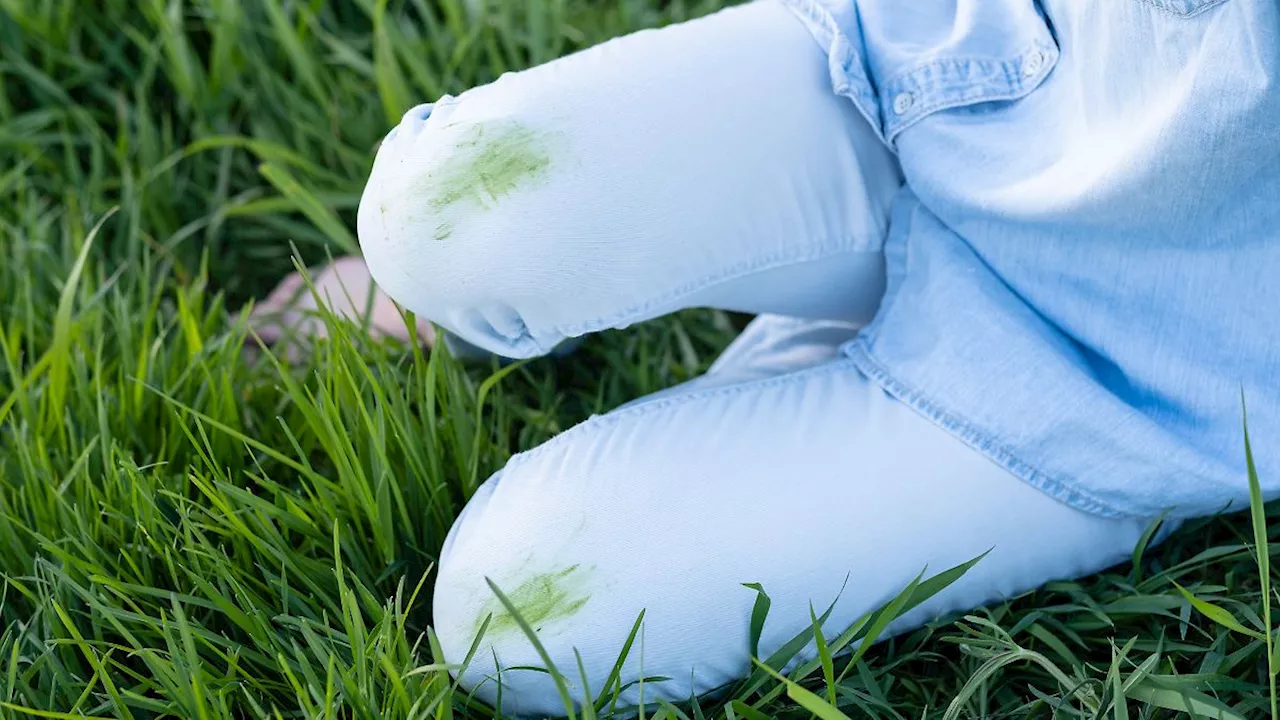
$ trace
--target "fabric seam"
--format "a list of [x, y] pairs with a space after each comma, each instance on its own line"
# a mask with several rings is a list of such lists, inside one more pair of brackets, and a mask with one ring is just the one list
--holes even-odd
[[[932, 94], [945, 95], [956, 92], [937, 88], [925, 90], [909, 88], [912, 78], [929, 70], [957, 62], [992, 62], [1004, 69], [1007, 75], [1011, 69], [1016, 70], [1028, 52], [1047, 49], [1052, 55], [1050, 65], [1029, 83], [1008, 83], [1008, 89], [1001, 91], [992, 89], [990, 83], [973, 82], [963, 86], [978, 91], [975, 97], [959, 96], [942, 97], [930, 103], [924, 103], [914, 111], [914, 117], [897, 123], [890, 121], [885, 122], [885, 136], [890, 145], [894, 144], [898, 135], [934, 114], [951, 108], [1025, 98], [1038, 89], [1053, 72], [1060, 58], [1060, 50], [1056, 45], [1042, 43], [1037, 41], [1017, 56], [1017, 61], [988, 58], [948, 58], [936, 60], [907, 72], [900, 73], [885, 84], [885, 93], [889, 96], [902, 92], [920, 92], [926, 99]], [[916, 87], [925, 85], [920, 82]]]
[[[882, 83], [886, 89], [885, 94], [894, 94], [888, 89], [901, 85], [912, 76], [937, 67], [957, 63], [987, 63], [1000, 66], [1007, 70], [1009, 66], [1019, 62], [1032, 50], [1042, 50], [1049, 46], [1045, 42], [1035, 41], [1011, 58], [1004, 58], [996, 56], [959, 55], [936, 58], [919, 64], [909, 69], [900, 71]], [[1047, 71], [1041, 75], [1048, 75]], [[1052, 48], [1057, 52], [1058, 48]]]
[[867, 344], [867, 335], [862, 335], [846, 345], [844, 351], [859, 370], [878, 383], [887, 392], [932, 422], [1029, 484], [1065, 504], [1085, 512], [1107, 518], [1141, 518], [1145, 516], [1120, 510], [1071, 484], [1044, 472], [1023, 460], [990, 433], [978, 427], [969, 420], [942, 408], [929, 400], [919, 391], [894, 377], [873, 355]]
[[979, 98], [961, 99], [950, 99], [924, 105], [924, 109], [918, 111], [917, 116], [911, 119], [893, 127], [892, 131], [886, 133], [889, 142], [894, 143], [898, 135], [936, 113], [944, 110], [978, 104], [1020, 99], [1031, 93], [1037, 87], [1034, 86], [1026, 90], [1012, 90], [1008, 92], [985, 95]]
[[[884, 124], [878, 96], [858, 53], [857, 47], [842, 31], [831, 13], [814, 0], [779, 0], [783, 6], [800, 16], [801, 23], [806, 26], [827, 57], [829, 78], [834, 92], [849, 99], [872, 128], [878, 139], [892, 150], [892, 145], [885, 137]], [[840, 65], [841, 83], [837, 85], [832, 69], [833, 64]], [[851, 56], [847, 64], [843, 59], [837, 57], [836, 49], [843, 49], [845, 55]], [[857, 73], [853, 72], [853, 63], [858, 64]]]
[[1197, 16], [1217, 6], [1224, 4], [1228, 0], [1206, 0], [1201, 4], [1198, 5], [1193, 2], [1190, 10], [1183, 12], [1170, 7], [1166, 0], [1138, 0], [1138, 2], [1145, 4], [1165, 13], [1181, 18], [1189, 18]]

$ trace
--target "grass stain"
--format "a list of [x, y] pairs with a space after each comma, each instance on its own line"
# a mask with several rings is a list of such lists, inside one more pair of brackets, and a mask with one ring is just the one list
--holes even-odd
[[[582, 592], [583, 572], [580, 565], [575, 564], [558, 571], [539, 574], [530, 577], [511, 590], [502, 589], [522, 618], [537, 632], [546, 623], [575, 615], [591, 598]], [[494, 597], [479, 619], [476, 628], [482, 625], [485, 618], [492, 615], [487, 633], [491, 635], [520, 631], [516, 618]]]
[[[491, 209], [504, 197], [518, 189], [538, 182], [545, 176], [551, 164], [551, 157], [547, 147], [548, 135], [516, 122], [474, 124], [467, 129], [439, 170], [426, 176], [423, 182], [428, 208], [438, 213], [462, 204], [468, 204], [479, 210]], [[453, 223], [441, 222], [436, 226], [435, 239], [443, 241], [453, 233]]]

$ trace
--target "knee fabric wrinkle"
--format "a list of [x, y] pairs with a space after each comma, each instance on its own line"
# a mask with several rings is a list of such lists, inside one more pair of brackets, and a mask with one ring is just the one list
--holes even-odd
[[[492, 579], [522, 609], [559, 668], [576, 668], [575, 650], [581, 654], [593, 690], [599, 688], [639, 612], [645, 611], [646, 651], [626, 664], [627, 681], [643, 673], [675, 678], [646, 688], [646, 697], [674, 700], [709, 691], [749, 670], [748, 626], [754, 595], [741, 584], [760, 581], [774, 601], [759, 651], [767, 655], [809, 623], [808, 606], [823, 608], [839, 597], [827, 630], [837, 634], [860, 614], [885, 602], [927, 566], [932, 574], [991, 551], [972, 571], [892, 628], [900, 632], [938, 616], [1023, 592], [1049, 580], [1086, 574], [1126, 559], [1148, 523], [1102, 519], [1071, 509], [1023, 483], [879, 389], [846, 360], [836, 360], [780, 376], [723, 387], [697, 387], [594, 418], [513, 460], [483, 487], [451, 534], [441, 563], [436, 593], [437, 629], [449, 658], [465, 655], [485, 617], [492, 618], [478, 661], [461, 680], [483, 698], [494, 700], [499, 669], [511, 713], [536, 714], [560, 710], [558, 694], [544, 674], [508, 669], [542, 662], [491, 594], [484, 578]], [[763, 528], [787, 526], [788, 532], [758, 543]], [[948, 526], [948, 543], [930, 540], [943, 525]]]
[[[385, 291], [402, 304], [482, 349], [514, 357], [543, 354], [568, 337], [631, 324], [692, 305], [739, 306], [726, 309], [867, 320], [883, 287], [881, 247], [887, 228], [889, 207], [902, 181], [895, 160], [857, 113], [829, 91], [823, 58], [804, 27], [778, 3], [767, 0], [650, 34], [619, 39], [409, 112], [381, 146], [358, 212], [358, 232], [371, 272]], [[808, 288], [840, 286], [863, 290], [840, 305]], [[761, 97], [771, 99], [769, 112], [760, 112]]]

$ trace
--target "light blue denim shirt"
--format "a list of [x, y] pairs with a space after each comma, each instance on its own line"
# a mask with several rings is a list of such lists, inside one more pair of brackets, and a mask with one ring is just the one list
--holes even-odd
[[876, 319], [847, 350], [884, 387], [1027, 481], [1079, 508], [1105, 515], [1201, 514], [1248, 505], [1241, 393], [1263, 488], [1271, 498], [1280, 490], [1280, 3], [1266, 0], [785, 0], [827, 52], [833, 89], [850, 100], [899, 157], [907, 185], [895, 203], [886, 249], [890, 285]]

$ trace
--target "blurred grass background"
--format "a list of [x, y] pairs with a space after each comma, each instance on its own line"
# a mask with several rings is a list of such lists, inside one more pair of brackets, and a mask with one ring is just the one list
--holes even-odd
[[[300, 366], [248, 361], [239, 309], [300, 263], [353, 250], [354, 210], [378, 141], [406, 108], [629, 31], [714, 11], [717, 2], [665, 0], [0, 0], [0, 717], [355, 718], [491, 717], [495, 713], [454, 690], [429, 637], [431, 565], [451, 521], [476, 485], [508, 458], [590, 415], [698, 374], [734, 333], [734, 320], [717, 312], [695, 312], [592, 339], [575, 356], [499, 369], [371, 341], [357, 327], [330, 317], [334, 337]], [[1270, 711], [1273, 679], [1263, 577], [1246, 517], [1193, 522], [1160, 548], [1135, 554], [1135, 564], [1079, 582], [1061, 583], [956, 623], [939, 623], [860, 654], [839, 681], [812, 671], [803, 683], [851, 717], [1260, 717]], [[650, 711], [668, 717], [811, 717], [787, 686], [771, 682], [740, 686], [716, 700]]]

